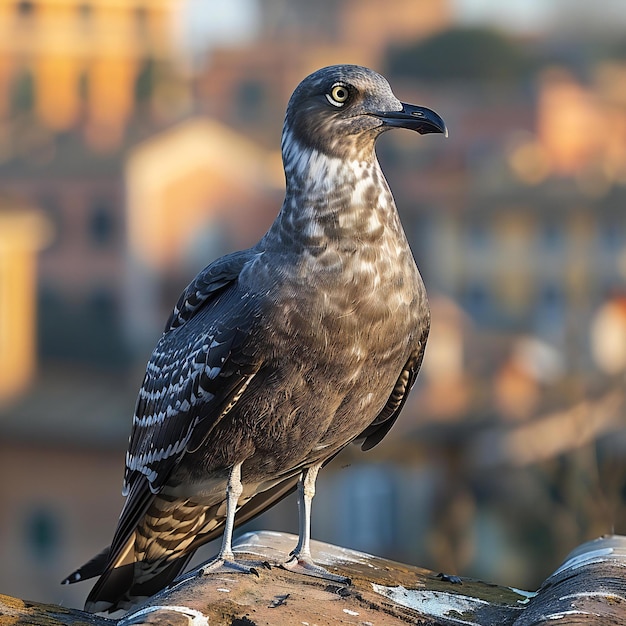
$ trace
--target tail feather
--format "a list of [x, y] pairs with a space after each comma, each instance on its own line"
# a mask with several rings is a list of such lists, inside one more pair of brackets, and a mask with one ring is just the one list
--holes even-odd
[[[113, 552], [104, 551], [65, 580], [72, 582], [101, 574], [86, 600], [85, 611], [101, 613], [113, 613], [119, 610], [127, 610], [157, 593], [172, 583], [184, 570], [197, 548], [221, 535], [224, 527], [223, 502], [219, 501], [212, 506], [193, 505], [190, 501], [182, 501], [162, 493], [155, 497], [142, 513], [140, 520], [131, 536]], [[298, 478], [297, 474], [288, 476], [272, 487], [255, 495], [243, 504], [237, 513], [235, 525], [239, 526], [256, 516], [293, 491], [296, 487]]]
[[110, 550], [110, 546], [108, 546], [94, 557], [63, 580], [61, 584], [71, 584], [98, 576], [105, 572], [109, 560]]

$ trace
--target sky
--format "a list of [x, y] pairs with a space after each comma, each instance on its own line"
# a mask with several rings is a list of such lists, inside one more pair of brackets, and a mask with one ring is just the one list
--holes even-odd
[[[489, 23], [516, 31], [528, 31], [541, 30], [552, 21], [552, 11], [555, 3], [550, 0], [510, 0], [503, 2], [496, 0], [452, 0], [454, 9], [460, 21], [475, 24], [482, 24]], [[569, 0], [574, 4], [577, 0]]]
[[[559, 31], [570, 28], [581, 28], [598, 31], [619, 31], [626, 28], [626, 0], [620, 0], [489, 0], [446, 0], [451, 2], [460, 23], [473, 24], [489, 24], [518, 33]], [[257, 0], [186, 0], [181, 15], [181, 27], [185, 44], [191, 54], [199, 58], [214, 45], [240, 44], [254, 37], [259, 16], [259, 8]]]
[[472, 23], [484, 23], [497, 25], [515, 32], [556, 31], [572, 28], [605, 31], [623, 29], [626, 24], [626, 2], [619, 0], [510, 0], [504, 2], [498, 0], [452, 0], [455, 9], [461, 21]]
[[222, 46], [230, 44], [238, 45], [254, 37], [259, 16], [259, 8], [256, 0], [230, 0], [226, 3], [222, 0], [185, 0], [184, 7], [180, 15], [184, 46], [188, 50], [192, 57], [201, 58], [207, 50], [216, 45]]

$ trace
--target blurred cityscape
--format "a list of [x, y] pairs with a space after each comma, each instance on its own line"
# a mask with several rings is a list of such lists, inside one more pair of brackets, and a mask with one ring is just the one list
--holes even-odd
[[[433, 326], [422, 374], [401, 418], [384, 442], [369, 454], [348, 449], [322, 473], [313, 513], [313, 537], [441, 571], [477, 577], [522, 588], [535, 588], [578, 542], [609, 532], [626, 532], [626, 400], [626, 46], [623, 39], [626, 10], [619, 2], [546, 2], [552, 11], [528, 22], [500, 10], [490, 22], [487, 1], [416, 0], [239, 0], [227, 3], [174, 0], [0, 0], [0, 593], [80, 607], [89, 585], [60, 588], [58, 582], [111, 540], [121, 505], [123, 461], [135, 397], [147, 358], [179, 293], [196, 272], [222, 253], [253, 244], [271, 223], [282, 202], [283, 177], [279, 148], [283, 112], [292, 89], [311, 71], [333, 63], [358, 63], [385, 73], [399, 99], [437, 109], [449, 125], [450, 139], [395, 132], [380, 139], [378, 152], [431, 298]], [[248, 527], [296, 531], [296, 502], [290, 498]]]

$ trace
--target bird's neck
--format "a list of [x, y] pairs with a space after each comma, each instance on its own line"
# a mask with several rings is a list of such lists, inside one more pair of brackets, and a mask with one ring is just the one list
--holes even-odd
[[373, 147], [359, 151], [355, 159], [343, 159], [331, 156], [313, 148], [303, 147], [294, 141], [283, 141], [283, 151], [286, 179], [286, 194], [282, 209], [268, 235], [278, 235], [277, 240], [288, 241], [304, 247], [328, 246], [348, 248], [356, 242], [372, 242], [383, 236], [404, 236], [399, 221], [393, 198], [375, 155]]

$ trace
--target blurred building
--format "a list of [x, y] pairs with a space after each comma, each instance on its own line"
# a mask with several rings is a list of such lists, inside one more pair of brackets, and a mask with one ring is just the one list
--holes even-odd
[[0, 203], [0, 405], [26, 390], [35, 372], [37, 357], [36, 332], [37, 298], [37, 253], [48, 243], [50, 236], [49, 225], [40, 213], [6, 200]]
[[81, 128], [88, 143], [93, 149], [110, 149], [118, 146], [136, 107], [136, 99], [158, 97], [154, 89], [159, 64], [171, 64], [176, 57], [173, 29], [176, 2], [172, 0], [111, 1], [107, 0], [6, 0], [0, 7], [0, 119], [32, 111], [38, 124], [51, 133]]
[[188, 120], [152, 137], [131, 150], [125, 167], [127, 243], [125, 274], [127, 289], [125, 301], [125, 323], [128, 337], [135, 346], [148, 354], [184, 284], [211, 261], [233, 250], [251, 246], [270, 225], [280, 205], [283, 181], [282, 162], [278, 151], [268, 152], [244, 136], [213, 120], [198, 118]]
[[119, 365], [129, 360], [121, 321], [124, 287], [125, 212], [122, 158], [128, 145], [181, 117], [188, 109], [190, 84], [180, 73], [181, 58], [177, 45], [174, 17], [179, 5], [173, 0], [128, 1], [18, 0], [0, 3], [0, 185], [4, 191], [39, 209], [53, 224], [54, 240], [44, 253], [40, 266], [39, 327], [40, 352], [44, 358], [70, 358], [83, 363]]
[[534, 188], [515, 188], [503, 193], [478, 193], [464, 212], [453, 217], [442, 215], [432, 216], [430, 222], [429, 276], [434, 287], [458, 301], [472, 318], [482, 326], [514, 333], [530, 332], [550, 342], [570, 356], [569, 367], [590, 366], [587, 334], [579, 330], [588, 326], [599, 303], [612, 291], [622, 288], [626, 281], [622, 258], [626, 251], [626, 233], [619, 227], [626, 190], [615, 188], [604, 198], [583, 198], [571, 184], [549, 181]]
[[[620, 226], [626, 197], [625, 163], [626, 99], [604, 76], [619, 73], [617, 64], [599, 66], [589, 82], [583, 82], [561, 68], [543, 72], [536, 84], [536, 93], [520, 93], [512, 102], [482, 94], [478, 101], [467, 97], [451, 124], [451, 138], [457, 125], [460, 135], [444, 153], [437, 150], [435, 162], [426, 164], [423, 172], [399, 181], [399, 206], [414, 201], [414, 233], [417, 253], [425, 258], [421, 265], [429, 287], [454, 299], [479, 326], [510, 334], [529, 333], [553, 344], [566, 356], [569, 371], [592, 368], [587, 329], [597, 308], [609, 294], [626, 290], [626, 231]], [[420, 159], [419, 147], [402, 160]], [[394, 162], [396, 171], [404, 166]]]

